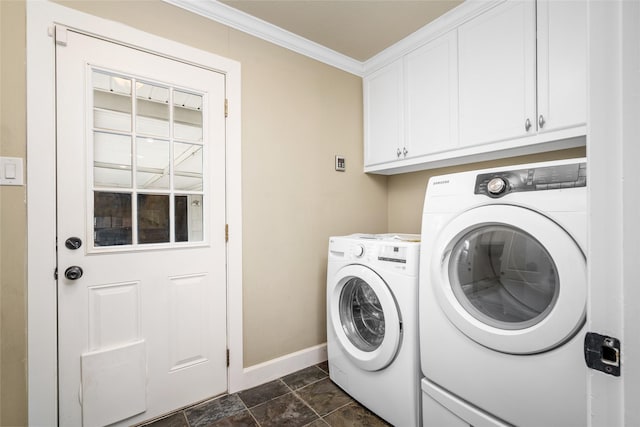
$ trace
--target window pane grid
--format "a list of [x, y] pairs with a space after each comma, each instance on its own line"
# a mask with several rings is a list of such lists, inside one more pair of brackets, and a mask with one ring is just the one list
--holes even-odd
[[[114, 246], [145, 247], [155, 244], [181, 244], [204, 241], [203, 220], [204, 129], [202, 109], [203, 95], [177, 90], [171, 86], [93, 69], [94, 112], [93, 121], [94, 156], [93, 161], [93, 199], [94, 247]], [[129, 217], [117, 220], [99, 216], [98, 205], [103, 206], [110, 197], [125, 197], [129, 204], [122, 214]], [[113, 95], [94, 95], [99, 92], [108, 92], [113, 85], [119, 89], [118, 97], [113, 111], [109, 109], [109, 101], [116, 99]], [[105, 224], [119, 225], [127, 230], [105, 232]], [[105, 135], [110, 136], [110, 145], [104, 142], [98, 145], [98, 139], [105, 140]], [[123, 92], [128, 96], [128, 106], [122, 101]], [[102, 110], [110, 112], [108, 116], [98, 116]], [[119, 153], [111, 153], [114, 147], [119, 149]], [[117, 240], [120, 235], [126, 236], [124, 240]]]

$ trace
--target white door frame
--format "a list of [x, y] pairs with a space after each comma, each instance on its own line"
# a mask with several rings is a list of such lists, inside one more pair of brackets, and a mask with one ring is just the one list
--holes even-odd
[[227, 247], [227, 339], [231, 357], [228, 372], [228, 390], [234, 392], [241, 386], [243, 373], [242, 279], [241, 126], [241, 68], [238, 62], [146, 33], [126, 26], [48, 2], [29, 0], [27, 4], [27, 163], [27, 231], [28, 371], [28, 419], [30, 425], [57, 425], [57, 357], [56, 284], [53, 273], [56, 266], [56, 152], [55, 67], [54, 24], [61, 24], [81, 32], [224, 73], [226, 77], [226, 97], [229, 101], [229, 113], [226, 124], [226, 159], [227, 221], [231, 235]]
[[588, 14], [589, 44], [588, 139], [587, 146], [589, 185], [589, 246], [588, 253], [589, 301], [587, 315], [589, 331], [621, 339], [622, 362], [621, 377], [615, 377], [595, 371], [588, 371], [588, 413], [590, 426], [626, 426], [640, 425], [640, 412], [636, 403], [640, 397], [640, 311], [638, 307], [640, 289], [637, 285], [637, 264], [640, 257], [640, 225], [638, 221], [640, 170], [638, 164], [640, 157], [640, 146], [638, 142], [637, 122], [640, 111], [640, 3], [636, 1], [589, 1]]

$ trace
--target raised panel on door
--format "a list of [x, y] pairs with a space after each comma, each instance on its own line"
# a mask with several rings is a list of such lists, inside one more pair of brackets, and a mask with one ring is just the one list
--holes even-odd
[[396, 160], [403, 154], [397, 150], [402, 150], [402, 136], [403, 132], [402, 121], [403, 100], [402, 93], [402, 60], [400, 59], [382, 68], [364, 79], [364, 108], [365, 165], [371, 165]]
[[414, 157], [457, 148], [458, 141], [457, 126], [458, 89], [457, 60], [457, 31], [453, 31], [412, 52], [405, 57], [406, 112], [405, 117], [405, 144], [408, 148], [408, 157]]
[[461, 147], [519, 137], [535, 132], [535, 1], [514, 1], [503, 3], [462, 25], [458, 29], [459, 61], [459, 134]]
[[[225, 75], [64, 29], [67, 43], [56, 46], [57, 124], [57, 170], [58, 294], [59, 425], [132, 425], [227, 391], [226, 338], [225, 153]], [[76, 245], [65, 245], [66, 238], [75, 237]]]
[[587, 57], [587, 20], [586, 13], [587, 5], [586, 1], [548, 0], [537, 1], [538, 29], [538, 132], [550, 131], [586, 124], [586, 107], [587, 83], [586, 79]]

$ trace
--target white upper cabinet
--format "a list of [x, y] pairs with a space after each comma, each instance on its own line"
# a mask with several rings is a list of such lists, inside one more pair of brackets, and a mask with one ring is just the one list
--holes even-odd
[[538, 98], [538, 132], [546, 132], [586, 124], [586, 94], [587, 34], [586, 1], [539, 0], [537, 4], [537, 26], [538, 80], [537, 84]]
[[364, 78], [365, 172], [391, 174], [567, 148], [585, 145], [586, 128], [586, 99], [587, 33], [586, 0], [506, 0], [465, 2], [441, 20], [428, 25], [399, 44], [403, 56], [394, 60], [387, 54], [381, 56], [380, 67]]
[[401, 158], [403, 150], [403, 119], [402, 115], [404, 102], [403, 97], [402, 59], [399, 59], [368, 76], [363, 80], [364, 113], [365, 165], [372, 165], [387, 162]]
[[407, 157], [413, 157], [448, 150], [456, 147], [458, 142], [457, 115], [457, 92], [458, 88], [457, 79], [457, 36], [456, 31], [452, 31], [406, 55], [404, 59], [405, 81], [405, 146], [407, 150]]
[[369, 166], [406, 160], [428, 154], [449, 150], [457, 145], [457, 31], [452, 31], [419, 48], [364, 78], [363, 84], [365, 112], [365, 165]]
[[535, 5], [534, 1], [515, 1], [503, 3], [458, 27], [459, 45], [459, 120], [460, 146], [466, 146], [524, 136], [535, 131], [536, 111], [535, 107], [536, 77], [535, 51], [536, 47]]

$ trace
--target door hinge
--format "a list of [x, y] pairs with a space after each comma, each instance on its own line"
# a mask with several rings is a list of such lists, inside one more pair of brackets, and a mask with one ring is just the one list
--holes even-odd
[[229, 228], [228, 224], [225, 224], [225, 242], [228, 242], [229, 240]]
[[614, 376], [620, 376], [621, 372], [621, 344], [619, 339], [590, 332], [585, 335], [584, 344], [584, 355], [587, 366], [592, 369], [601, 371]]
[[54, 280], [58, 280], [58, 268], [56, 267], [54, 271]]
[[228, 348], [226, 351], [226, 366], [229, 367], [230, 365], [230, 351]]
[[226, 119], [228, 116], [228, 99], [225, 99], [224, 106], [224, 115]]

